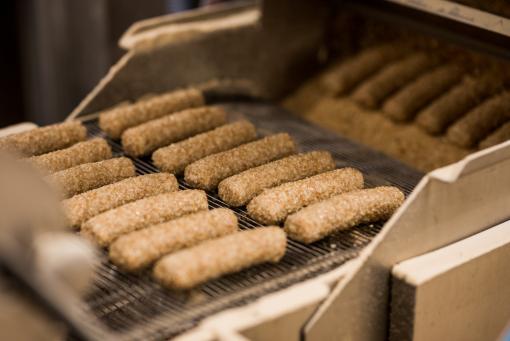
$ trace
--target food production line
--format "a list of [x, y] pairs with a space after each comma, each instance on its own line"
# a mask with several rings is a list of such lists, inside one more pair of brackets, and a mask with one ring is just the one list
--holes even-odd
[[[412, 259], [490, 230], [510, 218], [510, 144], [508, 136], [510, 101], [507, 97], [510, 20], [505, 18], [504, 6], [476, 9], [476, 2], [429, 1], [275, 1], [239, 2], [134, 23], [119, 42], [127, 52], [67, 119], [83, 122], [88, 139], [105, 138], [114, 157], [129, 156], [137, 176], [161, 171], [149, 155], [127, 150], [125, 141], [106, 132], [99, 115], [142, 103], [172, 91], [191, 88], [200, 93], [205, 104], [224, 109], [229, 122], [244, 119], [252, 122], [260, 136], [288, 132], [300, 152], [330, 151], [336, 168], [352, 167], [363, 173], [365, 187], [395, 186], [407, 197], [389, 220], [363, 224], [337, 232], [310, 244], [288, 238], [284, 256], [277, 263], [263, 263], [213, 279], [191, 290], [169, 290], [153, 279], [149, 269], [130, 274], [108, 260], [104, 251], [95, 252], [81, 237], [66, 234], [57, 199], [32, 170], [17, 166], [7, 155], [2, 163], [8, 165], [0, 178], [5, 187], [5, 228], [0, 239], [6, 291], [16, 293], [31, 318], [51, 330], [41, 331], [38, 327], [26, 333], [44, 333], [82, 339], [277, 340], [354, 340], [419, 339], [428, 335], [420, 330], [422, 319], [405, 278], [416, 266]], [[234, 207], [225, 203], [215, 190], [207, 190], [208, 208], [231, 208], [235, 213], [242, 231], [263, 226], [250, 215], [245, 206]], [[506, 322], [499, 322], [484, 329], [485, 335], [497, 336]], [[179, 190], [194, 189], [184, 176], [177, 176]], [[449, 301], [439, 295], [425, 301], [433, 307], [435, 301]], [[467, 278], [458, 276], [458, 291], [464, 294], [461, 283]], [[484, 322], [487, 316], [473, 316]], [[27, 203], [23, 193], [31, 193]], [[460, 331], [453, 339], [465, 336]]]

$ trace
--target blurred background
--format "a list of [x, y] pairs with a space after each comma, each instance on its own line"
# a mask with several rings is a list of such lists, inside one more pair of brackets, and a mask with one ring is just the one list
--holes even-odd
[[0, 56], [0, 100], [1, 104], [0, 127], [23, 121], [30, 121], [40, 124], [54, 123], [65, 118], [106, 73], [111, 65], [115, 63], [124, 53], [117, 45], [117, 41], [125, 30], [133, 23], [138, 20], [213, 4], [222, 1], [214, 0], [90, 0], [83, 1], [56, 0], [4, 0], [2, 5], [0, 26], [3, 36], [3, 47]]

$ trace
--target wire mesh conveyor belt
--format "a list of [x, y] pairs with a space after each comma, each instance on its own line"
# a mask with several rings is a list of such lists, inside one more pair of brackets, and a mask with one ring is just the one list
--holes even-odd
[[[200, 320], [216, 312], [245, 304], [262, 296], [334, 269], [357, 255], [381, 229], [383, 223], [361, 226], [335, 234], [311, 245], [306, 245], [289, 240], [285, 257], [277, 264], [263, 264], [208, 282], [191, 292], [175, 292], [164, 289], [153, 280], [148, 272], [137, 274], [125, 274], [105, 259], [98, 270], [94, 286], [86, 299], [87, 308], [110, 329], [117, 332], [136, 335], [144, 339], [164, 339], [183, 332], [198, 324]], [[338, 167], [352, 166], [361, 170], [365, 175], [367, 186], [387, 184], [399, 186], [407, 195], [421, 178], [422, 174], [397, 161], [334, 134], [308, 124], [273, 105], [257, 103], [238, 103], [223, 105], [233, 117], [244, 116], [255, 124], [262, 135], [284, 131], [289, 132], [294, 138], [302, 151], [323, 149], [332, 152]], [[244, 208], [235, 209], [241, 229], [250, 229], [260, 225], [249, 217]], [[158, 172], [148, 158], [134, 160], [139, 174]], [[85, 122], [91, 136], [107, 136], [98, 128], [96, 120]], [[228, 207], [213, 193], [208, 193], [210, 208]], [[119, 143], [108, 139], [116, 155], [122, 155], [122, 149]], [[181, 178], [180, 188], [190, 188]]]

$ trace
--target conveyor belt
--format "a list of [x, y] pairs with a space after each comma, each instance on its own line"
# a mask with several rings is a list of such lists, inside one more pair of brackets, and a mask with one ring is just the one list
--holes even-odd
[[[189, 292], [175, 292], [164, 289], [151, 279], [149, 273], [133, 274], [124, 273], [106, 260], [100, 266], [93, 289], [86, 299], [88, 309], [112, 330], [146, 340], [168, 338], [191, 328], [203, 318], [225, 309], [243, 305], [264, 295], [316, 276], [336, 268], [357, 255], [381, 229], [382, 224], [370, 224], [339, 233], [310, 245], [289, 241], [286, 256], [277, 264], [264, 264], [208, 282], [199, 288]], [[324, 149], [332, 152], [338, 167], [350, 166], [358, 168], [366, 175], [366, 186], [389, 184], [399, 186], [407, 195], [421, 178], [422, 174], [401, 163], [372, 150], [309, 124], [270, 104], [252, 103], [236, 103], [224, 105], [232, 117], [245, 116], [257, 126], [259, 134], [265, 135], [275, 132], [287, 131], [294, 137], [302, 151]], [[244, 208], [235, 209], [242, 229], [251, 229], [260, 225], [248, 217]], [[139, 174], [158, 172], [148, 158], [134, 160]], [[107, 136], [97, 127], [97, 120], [85, 122], [91, 136]], [[209, 193], [209, 207], [228, 207], [213, 193]], [[122, 149], [118, 142], [109, 140], [116, 155], [122, 155]], [[189, 188], [183, 180], [179, 178], [181, 188]]]

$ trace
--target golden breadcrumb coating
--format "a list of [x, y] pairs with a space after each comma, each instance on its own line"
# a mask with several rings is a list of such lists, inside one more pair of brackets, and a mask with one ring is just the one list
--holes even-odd
[[247, 209], [249, 215], [256, 220], [264, 224], [277, 224], [285, 220], [288, 215], [295, 212], [301, 208], [342, 193], [363, 188], [364, 182], [362, 173], [355, 169], [351, 168], [342, 168], [310, 177], [302, 180], [284, 184], [274, 188], [265, 190], [248, 204]]
[[178, 184], [174, 175], [165, 173], [158, 173], [154, 174], [148, 174], [129, 178], [77, 195], [62, 202], [63, 207], [69, 223], [71, 226], [78, 227], [87, 220], [103, 212], [140, 199], [168, 192], [173, 192], [178, 190]]
[[185, 181], [193, 187], [208, 190], [214, 189], [223, 179], [246, 170], [295, 153], [296, 147], [292, 138], [286, 132], [265, 137], [256, 141], [248, 143], [227, 151], [211, 155], [195, 162], [186, 167], [185, 172]]
[[199, 107], [201, 108], [188, 109], [127, 129], [122, 135], [122, 145], [126, 153], [132, 156], [142, 156], [150, 153], [159, 148], [184, 139], [202, 132], [210, 130], [226, 123], [226, 114], [223, 109], [216, 107]]
[[510, 91], [506, 91], [490, 98], [470, 111], [463, 117], [450, 126], [447, 132], [447, 139], [454, 144], [461, 147], [468, 148], [472, 147], [480, 142], [484, 138], [510, 119]]
[[189, 289], [208, 280], [219, 277], [225, 274], [239, 271], [257, 264], [267, 262], [277, 262], [284, 256], [287, 242], [285, 233], [278, 227], [270, 226], [234, 233], [218, 239], [209, 240], [198, 245], [166, 256], [157, 262], [153, 271], [154, 277], [165, 286], [174, 289]]
[[362, 81], [373, 74], [380, 69], [386, 64], [398, 58], [403, 56], [406, 50], [400, 46], [395, 46], [395, 43], [378, 45], [371, 48], [365, 49], [360, 53], [334, 67], [329, 73], [328, 77], [323, 80], [325, 88], [336, 94], [342, 94], [349, 91]]
[[369, 223], [389, 219], [393, 213], [403, 202], [405, 198], [403, 193], [396, 187], [383, 186], [369, 189], [365, 189], [344, 193], [326, 200], [309, 206], [291, 215], [286, 219], [284, 230], [291, 238], [304, 243], [311, 243], [321, 239], [330, 234], [336, 231], [350, 228], [363, 223]]
[[149, 265], [163, 256], [181, 249], [193, 246], [207, 240], [221, 237], [228, 234], [235, 233], [238, 229], [238, 223], [237, 218], [233, 211], [225, 208], [219, 208], [209, 211], [205, 211], [189, 215], [157, 225], [154, 225], [142, 230], [132, 232], [120, 237], [110, 245], [109, 256], [111, 261], [115, 264], [128, 271], [137, 271]]
[[448, 91], [438, 99], [434, 101], [427, 107], [419, 113], [416, 119], [417, 124], [431, 134], [438, 134], [443, 133], [448, 126], [482, 101], [486, 97], [501, 89], [502, 85], [501, 79], [492, 74], [488, 74], [478, 77], [465, 77], [462, 82]]
[[152, 156], [153, 162], [160, 170], [175, 174], [181, 174], [184, 170], [186, 166], [198, 160], [210, 155], [228, 150], [256, 139], [256, 129], [252, 123], [244, 120], [221, 126], [211, 131], [194, 136], [180, 142], [159, 149], [154, 152]]
[[495, 131], [480, 142], [479, 147], [483, 149], [483, 148], [487, 148], [500, 143], [510, 140], [510, 121], [509, 121], [496, 130]]
[[222, 181], [218, 186], [218, 194], [222, 200], [231, 206], [242, 206], [249, 202], [252, 198], [261, 193], [264, 189], [273, 187], [288, 182], [298, 180], [324, 172], [335, 168], [335, 163], [330, 153], [326, 151], [312, 151], [312, 152], [294, 155], [259, 166], [230, 177]]
[[102, 161], [80, 165], [54, 173], [48, 177], [50, 183], [56, 186], [65, 198], [113, 183], [135, 175], [135, 168], [131, 160], [125, 157], [121, 157]]
[[463, 72], [461, 68], [453, 64], [448, 64], [437, 67], [419, 77], [392, 96], [384, 103], [383, 108], [385, 115], [396, 121], [407, 121], [413, 119], [417, 111], [452, 87], [461, 80]]
[[108, 246], [117, 238], [124, 234], [145, 228], [151, 225], [162, 223], [181, 216], [208, 209], [208, 204], [205, 192], [198, 190], [186, 190], [162, 194], [135, 201], [102, 213], [85, 222], [82, 226], [82, 234], [102, 246]]
[[115, 139], [119, 138], [126, 129], [169, 114], [175, 112], [190, 108], [203, 106], [205, 103], [202, 92], [196, 89], [182, 89], [140, 100], [134, 103], [116, 107], [107, 111], [100, 113], [99, 118], [99, 127], [103, 130], [111, 137]]
[[390, 95], [403, 86], [411, 81], [429, 68], [438, 63], [434, 58], [422, 53], [416, 53], [402, 59], [392, 62], [361, 84], [353, 93], [353, 99], [367, 108], [375, 108]]
[[0, 150], [15, 152], [27, 157], [43, 154], [68, 147], [78, 142], [85, 140], [87, 132], [85, 127], [81, 122], [73, 121], [33, 129], [28, 131], [10, 135], [0, 138]]
[[96, 138], [88, 141], [80, 142], [75, 144], [70, 147], [60, 150], [28, 158], [27, 161], [36, 167], [47, 173], [52, 173], [77, 166], [82, 164], [96, 162], [112, 158], [112, 151], [106, 140], [100, 138]]

